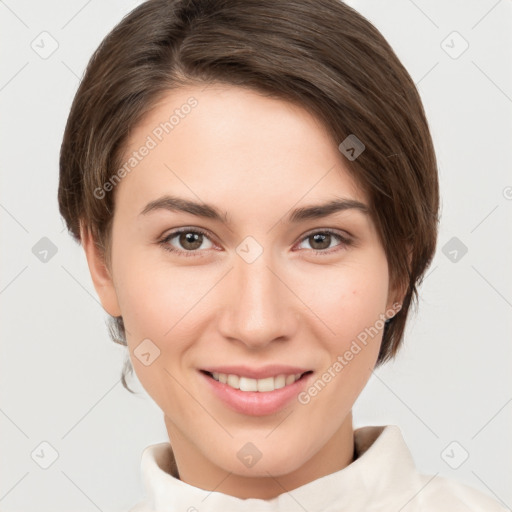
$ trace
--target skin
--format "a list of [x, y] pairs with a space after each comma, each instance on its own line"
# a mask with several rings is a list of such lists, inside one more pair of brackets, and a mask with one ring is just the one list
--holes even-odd
[[[403, 298], [390, 284], [387, 259], [370, 216], [353, 208], [319, 219], [290, 224], [285, 221], [290, 209], [324, 203], [339, 197], [370, 203], [346, 170], [344, 157], [319, 121], [301, 107], [245, 89], [219, 84], [201, 88], [192, 86], [168, 93], [133, 131], [126, 147], [127, 157], [144, 143], [151, 131], [193, 95], [199, 103], [116, 187], [110, 266], [97, 251], [88, 230], [82, 229], [82, 240], [93, 282], [105, 310], [111, 315], [123, 315], [132, 364], [141, 384], [162, 410], [181, 479], [191, 485], [236, 496], [268, 499], [348, 466], [354, 460], [352, 406], [368, 380], [376, 363], [383, 329], [306, 405], [294, 399], [287, 407], [274, 414], [256, 417], [232, 411], [209, 390], [198, 370], [208, 365], [241, 364], [257, 367], [276, 362], [313, 369], [313, 381], [322, 375], [364, 330]], [[231, 225], [187, 213], [158, 210], [140, 216], [146, 204], [166, 194], [214, 205], [228, 216]], [[158, 242], [176, 228], [203, 228], [210, 236], [200, 238], [195, 257], [169, 252]], [[248, 235], [255, 239], [264, 252], [249, 264], [235, 250]], [[148, 367], [133, 352], [148, 337], [161, 353]], [[250, 469], [240, 462], [236, 452], [250, 441], [263, 455]], [[328, 227], [353, 240], [349, 246], [333, 236], [322, 245], [310, 236]], [[192, 245], [176, 235], [167, 245], [185, 252]]]

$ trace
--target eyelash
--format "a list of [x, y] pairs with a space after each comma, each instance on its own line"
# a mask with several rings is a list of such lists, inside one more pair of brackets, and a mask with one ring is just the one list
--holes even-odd
[[[201, 256], [197, 253], [205, 252], [200, 250], [188, 251], [183, 251], [175, 248], [169, 245], [170, 240], [183, 233], [190, 233], [201, 234], [209, 238], [210, 238], [209, 234], [204, 230], [197, 228], [192, 229], [186, 228], [181, 228], [170, 233], [158, 242], [163, 248], [165, 250], [170, 252], [179, 254], [183, 253], [183, 256], [188, 257], [194, 257]], [[340, 245], [328, 250], [322, 250], [310, 249], [314, 253], [322, 256], [331, 254], [340, 250], [342, 246], [348, 247], [353, 244], [352, 240], [331, 229], [324, 229], [312, 232], [304, 236], [300, 241], [301, 242], [317, 234], [328, 234], [336, 237], [341, 243]]]

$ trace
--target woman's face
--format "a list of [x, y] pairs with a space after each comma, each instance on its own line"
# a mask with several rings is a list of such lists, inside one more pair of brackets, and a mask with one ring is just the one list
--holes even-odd
[[[178, 458], [182, 452], [195, 461], [240, 476], [263, 477], [297, 471], [325, 449], [349, 423], [352, 406], [368, 380], [377, 359], [385, 318], [396, 297], [391, 293], [386, 256], [367, 210], [367, 199], [346, 170], [346, 161], [318, 121], [300, 107], [244, 89], [212, 84], [204, 89], [193, 87], [170, 92], [131, 133], [124, 161], [130, 162], [115, 189], [116, 202], [112, 236], [112, 294], [97, 286], [106, 311], [123, 316], [132, 363], [140, 382], [163, 411], [170, 439]], [[322, 208], [333, 201], [345, 201], [345, 208]]]

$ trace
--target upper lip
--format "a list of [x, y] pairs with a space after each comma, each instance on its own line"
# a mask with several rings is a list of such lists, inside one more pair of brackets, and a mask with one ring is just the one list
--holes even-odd
[[247, 377], [255, 379], [261, 379], [281, 375], [302, 374], [311, 370], [304, 368], [292, 366], [275, 364], [257, 368], [241, 365], [206, 367], [200, 369], [206, 372], [213, 373], [233, 374], [234, 375]]

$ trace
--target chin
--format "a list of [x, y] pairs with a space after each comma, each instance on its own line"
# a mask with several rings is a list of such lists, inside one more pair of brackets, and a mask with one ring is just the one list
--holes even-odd
[[225, 457], [229, 450], [224, 450], [221, 446], [218, 461], [212, 460], [213, 463], [221, 467], [226, 471], [245, 477], [263, 477], [268, 478], [269, 474], [275, 477], [291, 473], [302, 467], [309, 459], [309, 454], [313, 451], [313, 447], [307, 447], [298, 439], [292, 441], [288, 436], [289, 444], [270, 442], [265, 439], [250, 441], [245, 437], [243, 442], [235, 442], [231, 457]]

